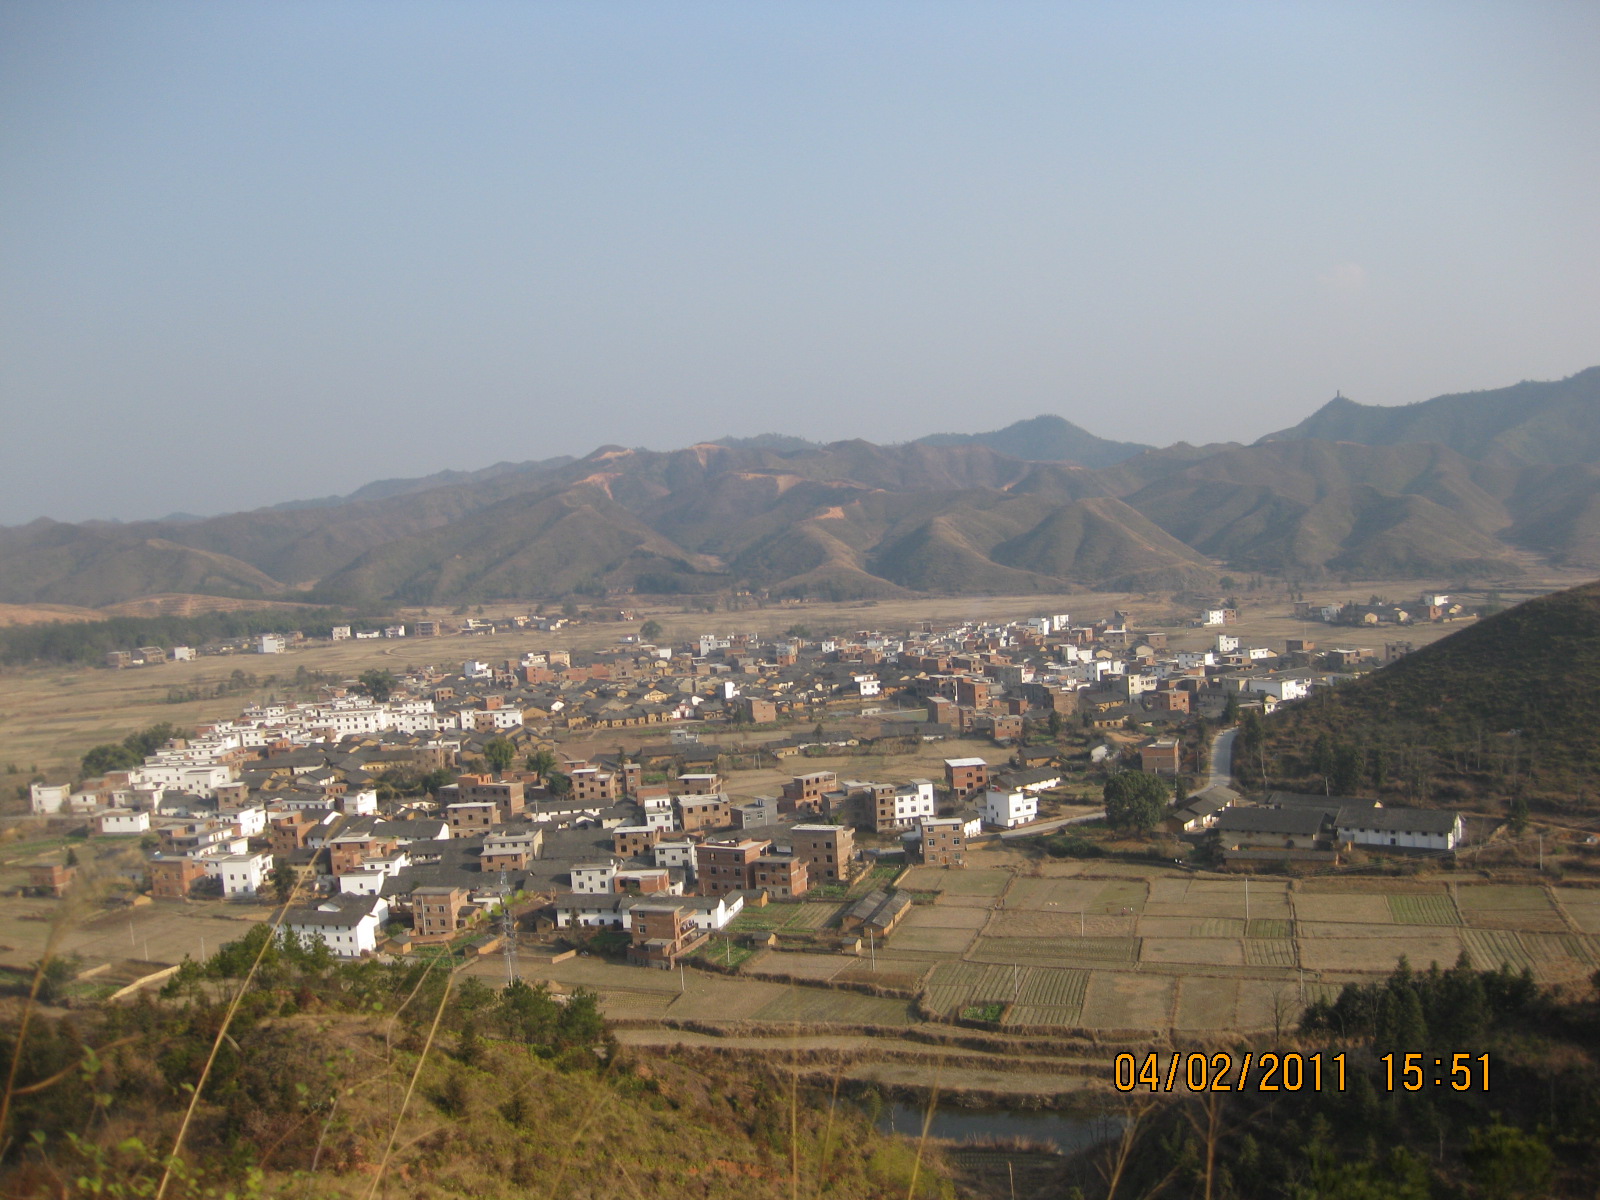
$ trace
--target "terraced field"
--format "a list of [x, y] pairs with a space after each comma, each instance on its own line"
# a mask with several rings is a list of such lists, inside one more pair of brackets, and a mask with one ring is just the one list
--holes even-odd
[[1420, 925], [1460, 925], [1461, 921], [1450, 895], [1389, 895], [1387, 899], [1392, 917], [1397, 923]]
[[[1147, 878], [1115, 873], [1099, 864], [1046, 862], [1018, 874], [1013, 866], [908, 872], [907, 880], [938, 899], [917, 905], [897, 930], [873, 946], [873, 957], [837, 954], [825, 945], [808, 954], [760, 952], [745, 969], [746, 986], [775, 987], [760, 976], [800, 976], [818, 983], [871, 983], [921, 995], [926, 1009], [946, 1018], [981, 1008], [1017, 1029], [1125, 1030], [1176, 1028], [1195, 1032], [1282, 1028], [1285, 1013], [1352, 980], [1379, 980], [1403, 954], [1417, 970], [1453, 964], [1464, 951], [1481, 968], [1530, 969], [1540, 982], [1583, 981], [1600, 966], [1600, 889], [1458, 879], [1327, 877], [1305, 880], [1225, 878], [1153, 871]], [[724, 1005], [758, 1020], [892, 1024], [904, 1018], [898, 1002], [811, 986]], [[746, 915], [749, 925], [785, 936], [825, 928], [841, 905], [778, 903]], [[692, 1002], [619, 1000], [618, 1011], [647, 1012], [653, 1005], [716, 1015], [709, 997]]]

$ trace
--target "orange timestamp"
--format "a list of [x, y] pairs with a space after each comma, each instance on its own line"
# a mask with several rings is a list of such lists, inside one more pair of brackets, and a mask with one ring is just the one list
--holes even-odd
[[1144, 1087], [1153, 1092], [1171, 1092], [1180, 1088], [1195, 1092], [1220, 1092], [1235, 1091], [1278, 1092], [1321, 1091], [1326, 1087], [1339, 1092], [1346, 1089], [1347, 1054], [1247, 1052], [1238, 1057], [1226, 1052], [1207, 1054], [1174, 1052], [1165, 1056], [1152, 1051], [1142, 1057], [1126, 1052], [1115, 1056], [1114, 1083], [1118, 1091], [1130, 1092]]
[[1490, 1086], [1490, 1055], [1486, 1053], [1475, 1054], [1458, 1052], [1447, 1055], [1433, 1055], [1421, 1053], [1390, 1053], [1379, 1056], [1379, 1061], [1386, 1065], [1385, 1081], [1387, 1090], [1393, 1092], [1397, 1086], [1412, 1092], [1448, 1087], [1459, 1092], [1477, 1089], [1487, 1092]]

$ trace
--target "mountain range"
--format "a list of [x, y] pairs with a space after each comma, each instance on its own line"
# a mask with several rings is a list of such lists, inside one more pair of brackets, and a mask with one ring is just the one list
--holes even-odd
[[605, 446], [581, 459], [558, 458], [369, 484], [354, 493], [202, 519], [70, 524], [45, 520], [0, 530], [0, 603], [103, 606], [162, 592], [352, 603], [452, 603], [626, 590], [672, 594], [746, 588], [782, 595], [840, 599], [930, 593], [1019, 593], [1091, 588], [1146, 590], [1212, 586], [1225, 569], [1299, 576], [1515, 578], [1531, 555], [1558, 564], [1600, 566], [1600, 367], [1563, 380], [1439, 398], [1399, 408], [1371, 408], [1338, 396], [1299, 424], [1250, 444], [1154, 447], [1099, 438], [1056, 416], [1040, 416], [990, 433], [937, 435], [897, 446], [850, 441], [821, 444], [781, 434], [703, 443], [670, 452]]

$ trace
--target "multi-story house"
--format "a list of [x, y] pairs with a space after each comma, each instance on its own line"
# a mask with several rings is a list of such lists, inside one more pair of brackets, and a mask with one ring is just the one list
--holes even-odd
[[820, 825], [797, 825], [792, 828], [793, 853], [806, 861], [809, 875], [813, 881], [848, 881], [851, 876], [851, 865], [854, 857], [853, 830], [848, 826]]

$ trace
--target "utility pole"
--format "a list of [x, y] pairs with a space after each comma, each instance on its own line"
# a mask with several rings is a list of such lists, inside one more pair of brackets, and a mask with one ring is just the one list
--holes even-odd
[[515, 922], [510, 905], [510, 898], [507, 870], [503, 867], [500, 873], [499, 889], [502, 905], [502, 938], [508, 985], [516, 981], [515, 954]]
[[1244, 897], [1245, 917], [1247, 928], [1249, 920], [1249, 877], [1247, 874], [1244, 881]]

